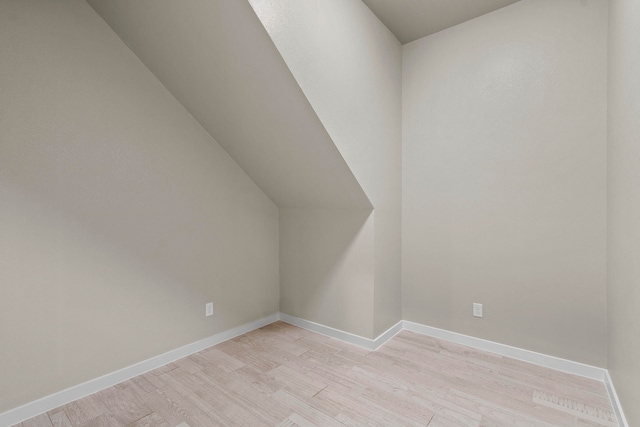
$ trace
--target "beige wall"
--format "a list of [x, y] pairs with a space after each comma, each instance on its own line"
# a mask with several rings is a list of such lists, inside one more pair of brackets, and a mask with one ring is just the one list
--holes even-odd
[[280, 208], [320, 207], [345, 208], [366, 208], [372, 206], [328, 134], [247, 0], [191, 0], [187, 1], [165, 0], [86, 0], [158, 79], [276, 204]]
[[372, 286], [374, 278], [374, 214], [369, 210], [280, 209], [280, 278], [281, 312], [368, 338], [373, 338], [373, 308], [374, 290]]
[[640, 425], [640, 334], [640, 260], [640, 79], [640, 2], [633, 0], [610, 0], [609, 5], [609, 90], [608, 193], [608, 367], [630, 426]]
[[[252, 6], [338, 149], [374, 207], [373, 230], [374, 259], [373, 294], [373, 336], [377, 336], [401, 319], [400, 277], [401, 189], [401, 45], [390, 32], [360, 0], [249, 0]], [[283, 286], [283, 298], [287, 298], [288, 286]], [[308, 292], [308, 298], [314, 297], [314, 292]]]
[[[373, 339], [400, 318], [400, 46], [359, 1], [296, 2], [251, 0], [253, 6], [271, 4], [288, 10], [270, 31], [293, 74], [358, 183], [330, 152], [312, 165], [335, 165], [340, 172], [337, 179], [308, 178], [290, 188], [277, 186], [284, 176], [265, 178], [284, 205], [310, 205], [279, 210], [83, 1], [5, 0], [0, 5], [0, 195], [0, 412], [232, 327], [281, 310], [286, 313]], [[633, 255], [639, 252], [638, 146], [640, 9], [634, 0], [611, 0], [609, 44], [609, 232], [608, 297], [605, 289], [606, 213], [606, 2], [602, 0], [526, 0], [403, 47], [403, 315], [405, 319], [604, 367], [608, 332], [608, 365], [632, 426], [640, 417], [637, 410], [640, 348], [635, 332], [640, 327], [638, 269]], [[312, 123], [287, 136], [294, 146], [309, 128], [320, 146], [325, 139]], [[276, 166], [283, 161], [304, 177], [302, 164], [271, 149]], [[471, 317], [471, 302], [485, 303], [485, 318]], [[157, 68], [179, 75], [180, 71], [156, 54]], [[248, 18], [246, 24], [224, 30], [259, 33]], [[203, 304], [214, 300], [216, 315], [205, 319]], [[327, 191], [334, 182], [346, 187], [336, 198]], [[193, 110], [208, 112], [211, 105], [194, 99]], [[238, 41], [264, 52], [256, 37]], [[278, 104], [279, 117], [287, 116], [287, 105], [292, 96]], [[329, 205], [354, 205], [353, 209], [320, 208], [317, 200]], [[243, 6], [233, 3], [239, 20], [247, 17]], [[236, 125], [222, 132], [233, 142]], [[203, 115], [201, 121], [214, 128], [215, 119]], [[255, 158], [247, 163], [254, 172], [261, 164]], [[198, 3], [199, 7], [221, 7], [222, 3]], [[201, 83], [190, 82], [182, 95]], [[256, 108], [271, 99], [266, 92]], [[237, 148], [250, 154], [252, 145]]]
[[[138, 60], [84, 1], [7, 0], [0, 3], [0, 191], [0, 412], [277, 311], [279, 302], [278, 273], [278, 209]], [[213, 300], [216, 315], [205, 319], [204, 305]]]
[[[606, 72], [607, 2], [602, 0], [524, 0], [500, 10], [403, 46], [403, 233], [402, 242], [403, 318], [408, 320], [602, 367], [606, 364]], [[484, 319], [472, 318], [472, 302], [484, 303]]]

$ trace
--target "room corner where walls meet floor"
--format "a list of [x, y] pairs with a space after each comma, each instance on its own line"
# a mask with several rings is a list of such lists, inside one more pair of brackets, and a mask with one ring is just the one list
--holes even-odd
[[606, 369], [596, 367], [477, 338], [412, 322], [401, 320], [375, 339], [370, 339], [279, 312], [263, 318], [237, 327], [114, 372], [43, 398], [6, 412], [0, 415], [0, 426], [11, 426], [51, 410], [105, 389], [203, 350], [279, 321], [311, 331], [371, 351], [376, 351], [400, 332], [404, 330], [435, 338], [543, 367], [603, 382], [607, 390], [613, 408], [621, 427], [629, 427], [609, 373]]

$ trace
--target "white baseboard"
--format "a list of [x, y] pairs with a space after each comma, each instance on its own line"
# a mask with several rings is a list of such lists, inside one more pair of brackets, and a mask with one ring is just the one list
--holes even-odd
[[370, 339], [313, 322], [282, 313], [275, 313], [266, 317], [231, 329], [152, 358], [56, 393], [0, 414], [0, 426], [11, 426], [38, 415], [73, 401], [87, 396], [197, 352], [272, 323], [278, 320], [370, 350], [376, 350], [402, 330], [406, 330], [434, 337], [553, 369], [605, 382], [605, 384], [621, 427], [629, 427], [608, 370], [498, 343], [420, 324], [408, 321], [400, 321], [375, 339]]
[[408, 321], [401, 321], [374, 340], [365, 338], [357, 335], [282, 313], [280, 313], [280, 320], [293, 325], [336, 339], [371, 350], [376, 350], [402, 330], [406, 330], [437, 338], [511, 358], [531, 363], [548, 368], [604, 382], [606, 386], [615, 412], [621, 427], [629, 427], [608, 371], [605, 369], [584, 364], [511, 346], [428, 326]]
[[457, 343], [463, 345], [542, 366], [548, 368], [581, 376], [604, 382], [620, 427], [629, 427], [613, 383], [608, 370], [556, 357], [498, 343], [461, 334], [408, 321], [403, 321], [403, 329], [414, 332]]
[[377, 349], [402, 330], [406, 330], [441, 339], [474, 348], [560, 371], [604, 382], [606, 387], [620, 426], [629, 427], [608, 371], [605, 369], [515, 347], [457, 333], [408, 321], [401, 321], [374, 340], [366, 338], [300, 318], [280, 313], [280, 320], [293, 325], [371, 350]]
[[611, 377], [608, 371], [606, 371], [605, 380], [605, 384], [617, 418], [618, 422], [621, 427], [629, 427], [629, 424], [624, 414], [621, 403], [619, 399], [616, 391]]
[[305, 329], [364, 348], [372, 351], [377, 349], [402, 330], [402, 320], [395, 325], [375, 339], [369, 339], [347, 332], [330, 327], [293, 316], [284, 313], [280, 313], [280, 320], [295, 326]]
[[379, 348], [400, 332], [403, 330], [403, 321], [400, 321], [379, 336], [374, 340], [375, 346], [374, 350], [377, 350]]
[[408, 321], [403, 321], [404, 325], [404, 329], [410, 331], [434, 337], [497, 354], [531, 363], [552, 369], [597, 380], [601, 381], [605, 380], [606, 369], [601, 368], [527, 350], [449, 331]]
[[87, 396], [182, 358], [251, 331], [272, 323], [279, 319], [279, 312], [266, 317], [219, 333], [199, 341], [187, 345], [152, 358], [135, 364], [45, 397], [0, 414], [0, 426], [11, 426], [73, 401]]

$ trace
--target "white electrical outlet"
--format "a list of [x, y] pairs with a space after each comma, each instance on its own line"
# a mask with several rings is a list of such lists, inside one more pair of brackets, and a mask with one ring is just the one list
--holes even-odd
[[473, 303], [473, 316], [476, 317], [482, 318], [483, 316], [483, 305], [479, 303]]
[[205, 313], [206, 317], [213, 315], [213, 302], [210, 302], [206, 304], [206, 311]]

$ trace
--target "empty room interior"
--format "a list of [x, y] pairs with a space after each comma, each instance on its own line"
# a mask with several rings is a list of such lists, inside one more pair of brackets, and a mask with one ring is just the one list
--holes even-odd
[[505, 426], [640, 426], [640, 0], [0, 0], [0, 426], [147, 426], [188, 427], [221, 425], [344, 426], [354, 425]]

